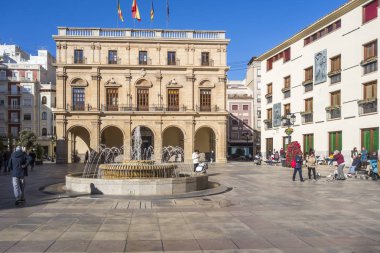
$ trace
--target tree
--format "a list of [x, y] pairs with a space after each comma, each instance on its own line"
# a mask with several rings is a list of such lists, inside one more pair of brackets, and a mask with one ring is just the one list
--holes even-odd
[[37, 136], [32, 132], [28, 130], [22, 130], [19, 135], [18, 145], [22, 146], [26, 148], [26, 150], [30, 150], [33, 146], [34, 147], [37, 140]]

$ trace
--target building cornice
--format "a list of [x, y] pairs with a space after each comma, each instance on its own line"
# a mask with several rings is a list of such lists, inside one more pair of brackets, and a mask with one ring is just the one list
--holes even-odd
[[273, 48], [263, 54], [259, 56], [256, 60], [263, 61], [280, 52], [287, 48], [296, 42], [316, 32], [341, 17], [345, 14], [362, 5], [372, 0], [351, 0], [334, 11], [323, 17], [311, 25], [302, 30], [290, 38]]

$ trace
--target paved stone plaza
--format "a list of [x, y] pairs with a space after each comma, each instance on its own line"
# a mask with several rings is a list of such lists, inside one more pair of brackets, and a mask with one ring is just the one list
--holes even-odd
[[46, 165], [38, 167], [27, 178], [26, 206], [22, 208], [14, 207], [10, 176], [1, 174], [0, 181], [0, 252], [208, 252], [264, 252], [268, 253], [293, 252], [380, 252], [380, 182], [356, 179], [328, 182], [324, 177], [318, 181], [295, 182], [291, 181], [291, 170], [280, 167], [270, 166], [255, 167], [250, 163], [231, 163], [226, 165], [214, 165], [209, 170], [210, 180], [218, 182], [233, 189], [222, 194], [204, 197], [179, 199], [140, 200], [124, 198], [115, 199], [107, 197], [93, 198], [87, 196], [68, 198], [41, 193], [38, 189], [46, 185], [64, 181], [64, 175], [69, 171], [79, 171], [81, 166]]

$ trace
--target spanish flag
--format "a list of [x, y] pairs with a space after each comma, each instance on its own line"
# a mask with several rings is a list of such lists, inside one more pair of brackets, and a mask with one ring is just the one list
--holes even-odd
[[152, 22], [154, 19], [154, 9], [153, 0], [152, 0], [150, 14], [150, 18]]
[[132, 9], [132, 18], [134, 18], [138, 20], [139, 21], [141, 21], [141, 19], [137, 3], [137, 0], [133, 0]]
[[124, 21], [121, 8], [120, 7], [120, 0], [118, 0], [118, 8], [117, 6], [118, 10], [118, 15], [121, 21], [124, 22]]

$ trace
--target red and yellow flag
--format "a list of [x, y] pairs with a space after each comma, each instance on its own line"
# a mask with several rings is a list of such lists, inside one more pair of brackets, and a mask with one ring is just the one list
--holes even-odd
[[137, 3], [137, 0], [133, 0], [132, 7], [132, 18], [134, 18], [138, 20], [139, 21], [141, 21], [141, 19]]
[[117, 6], [118, 10], [118, 15], [121, 21], [124, 22], [122, 11], [120, 7], [120, 0], [118, 0], [118, 8]]

